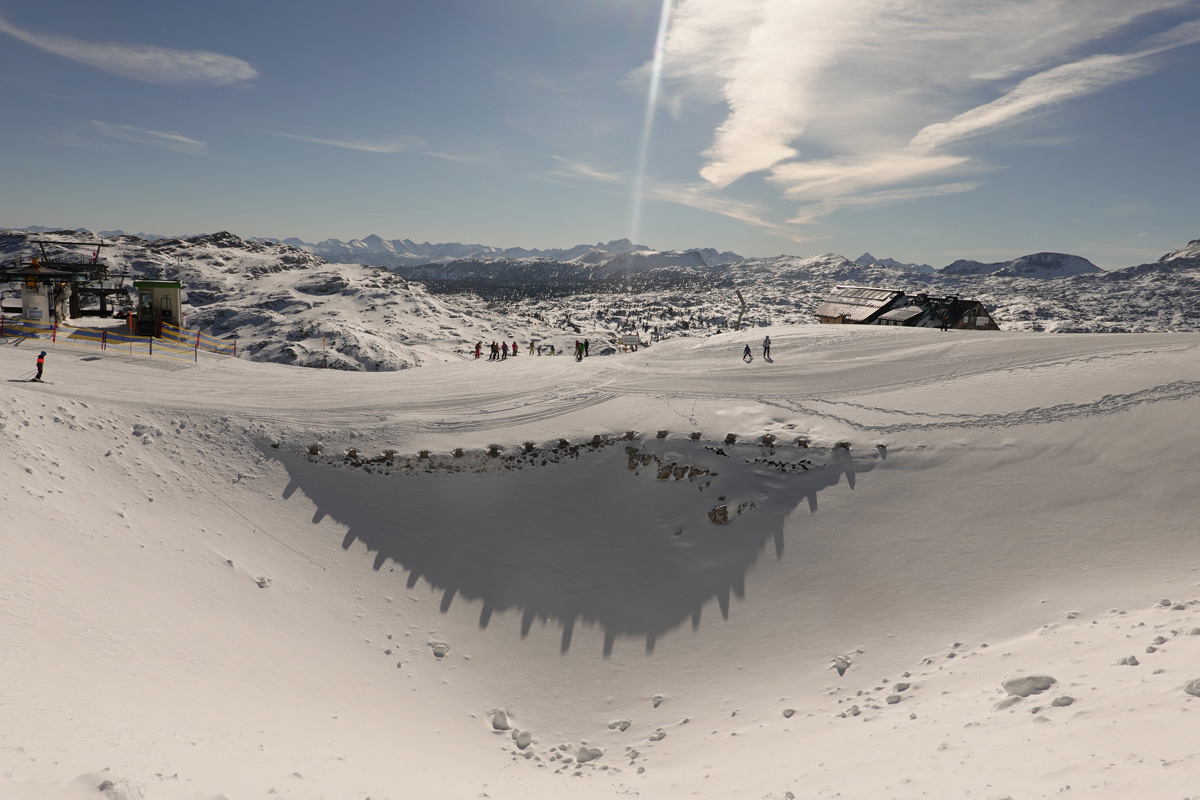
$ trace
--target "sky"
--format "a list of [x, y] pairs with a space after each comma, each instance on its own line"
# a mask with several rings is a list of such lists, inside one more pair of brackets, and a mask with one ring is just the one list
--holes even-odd
[[96, 4], [52, 0], [0, 0], [0, 176], [0, 226], [50, 225], [175, 235], [226, 230], [245, 236], [353, 239], [367, 236], [547, 249], [625, 237], [657, 249], [712, 247], [751, 256], [870, 253], [940, 267], [962, 257], [994, 262], [1045, 250], [1079, 254], [1108, 269], [1150, 261], [1200, 236], [1200, 142], [1200, 0], [577, 0], [445, 0], [435, 3], [370, 0]]

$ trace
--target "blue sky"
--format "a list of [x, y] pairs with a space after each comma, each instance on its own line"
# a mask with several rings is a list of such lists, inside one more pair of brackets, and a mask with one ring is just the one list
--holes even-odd
[[1200, 236], [1200, 0], [674, 0], [514, 0], [211, 2], [200, 4], [0, 0], [0, 175], [0, 226], [63, 225], [175, 234], [227, 229], [244, 236], [350, 239], [364, 235], [546, 248], [629, 236], [658, 249], [708, 246], [754, 256], [835, 252], [854, 258], [864, 251], [940, 267], [960, 257], [995, 261], [1045, 249], [1077, 253], [1109, 269], [1149, 261]]

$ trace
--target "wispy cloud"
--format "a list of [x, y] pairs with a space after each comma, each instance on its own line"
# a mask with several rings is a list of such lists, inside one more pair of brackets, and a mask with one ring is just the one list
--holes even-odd
[[631, 182], [632, 178], [628, 174], [603, 169], [584, 162], [557, 156], [550, 156], [556, 163], [555, 168], [548, 174], [553, 177], [572, 179], [581, 179], [595, 182], [625, 186]]
[[[723, 197], [710, 185], [701, 181], [693, 183], [674, 183], [646, 179], [643, 185], [643, 195], [646, 199], [694, 208], [736, 220], [771, 233], [781, 238], [798, 243], [812, 240], [817, 237], [803, 235], [792, 225], [776, 222], [770, 218], [767, 210], [760, 203], [741, 201]], [[545, 176], [552, 179], [587, 182], [598, 185], [614, 194], [626, 196], [633, 181], [632, 174], [604, 169], [584, 162], [552, 155], [557, 165]]]
[[363, 152], [387, 154], [391, 154], [411, 151], [424, 147], [426, 143], [419, 138], [408, 136], [401, 136], [383, 140], [333, 139], [316, 138], [280, 132], [274, 132], [279, 136], [310, 143]]
[[0, 16], [0, 31], [37, 48], [118, 76], [160, 85], [191, 84], [224, 86], [245, 83], [257, 77], [258, 71], [246, 61], [230, 56], [204, 51], [186, 50], [113, 42], [94, 42], [60, 35], [35, 33], [15, 26]]
[[667, 43], [666, 76], [672, 91], [685, 102], [723, 102], [729, 111], [714, 131], [699, 176], [718, 191], [751, 174], [763, 174], [785, 197], [803, 204], [794, 222], [810, 222], [836, 209], [870, 206], [968, 190], [979, 184], [964, 177], [992, 168], [969, 151], [971, 141], [1071, 101], [1150, 74], [1163, 66], [1155, 54], [1200, 42], [1200, 19], [1151, 35], [1135, 45], [1115, 46], [1135, 21], [1146, 27], [1180, 13], [1200, 13], [1200, 0], [753, 0], [680, 0]]
[[963, 181], [926, 186], [894, 189], [834, 197], [801, 207], [796, 215], [789, 221], [798, 224], [813, 224], [842, 208], [852, 207], [870, 207], [970, 192], [982, 184], [976, 181]]
[[487, 160], [482, 156], [466, 154], [458, 154], [427, 150], [423, 150], [422, 154], [428, 156], [452, 162], [480, 166], [487, 164]]
[[209, 156], [207, 143], [177, 133], [151, 130], [123, 124], [116, 124], [98, 121], [91, 121], [90, 128], [92, 132], [107, 137], [150, 146], [186, 155], [201, 156]]

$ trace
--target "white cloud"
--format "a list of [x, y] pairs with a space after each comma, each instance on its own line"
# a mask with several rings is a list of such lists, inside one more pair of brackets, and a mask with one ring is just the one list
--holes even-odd
[[93, 132], [107, 137], [151, 146], [186, 155], [205, 156], [209, 155], [207, 143], [176, 133], [151, 130], [128, 125], [91, 121], [91, 128]]
[[1014, 89], [995, 101], [976, 107], [947, 121], [926, 126], [912, 139], [912, 146], [924, 150], [931, 150], [966, 137], [987, 132], [1012, 122], [1024, 115], [1048, 106], [1093, 93], [1117, 83], [1144, 76], [1154, 71], [1154, 66], [1134, 56], [1097, 55], [1045, 71], [1024, 80]]
[[800, 200], [851, 195], [865, 189], [899, 184], [948, 171], [965, 163], [968, 159], [962, 156], [930, 154], [905, 149], [852, 157], [842, 157], [818, 161], [794, 161], [780, 164], [771, 171], [771, 180], [782, 186], [786, 197]]
[[1200, 12], [1199, 0], [679, 0], [666, 46], [665, 78], [670, 92], [684, 102], [723, 102], [729, 111], [714, 132], [699, 175], [718, 190], [750, 174], [762, 174], [788, 198], [806, 203], [796, 221], [814, 220], [820, 209], [858, 207], [934, 195], [948, 187], [965, 192], [964, 173], [986, 167], [966, 149], [972, 137], [1017, 123], [1031, 114], [1154, 72], [1162, 65], [1151, 55], [1200, 41], [1200, 19], [1145, 38], [1141, 45], [1116, 46], [1135, 21], [1149, 27], [1173, 14]]
[[594, 182], [622, 185], [627, 185], [631, 180], [629, 176], [623, 173], [608, 171], [580, 161], [557, 156], [550, 156], [558, 165], [548, 174], [553, 177], [572, 179], [582, 179]]
[[425, 142], [418, 138], [409, 136], [401, 136], [384, 140], [328, 139], [309, 137], [276, 131], [276, 135], [305, 142], [370, 153], [392, 154], [411, 151], [425, 146]]
[[[772, 221], [766, 209], [759, 203], [734, 200], [719, 196], [712, 186], [703, 182], [681, 184], [646, 179], [642, 186], [642, 195], [645, 199], [685, 206], [737, 220], [793, 242], [809, 241], [815, 237], [801, 235], [793, 226]], [[608, 170], [575, 160], [552, 155], [558, 165], [546, 175], [550, 178], [589, 182], [606, 186], [607, 190], [626, 195], [633, 182], [633, 177], [625, 173]]]
[[789, 222], [797, 224], [812, 224], [842, 208], [851, 207], [870, 207], [969, 192], [981, 185], [979, 182], [966, 181], [917, 187], [886, 190], [831, 198], [801, 207], [797, 213]]
[[109, 42], [92, 42], [65, 36], [35, 33], [16, 27], [0, 16], [0, 31], [37, 48], [122, 77], [160, 85], [181, 84], [202, 84], [222, 86], [247, 82], [257, 77], [259, 72], [250, 64], [238, 58], [205, 51], [188, 51], [160, 47]]

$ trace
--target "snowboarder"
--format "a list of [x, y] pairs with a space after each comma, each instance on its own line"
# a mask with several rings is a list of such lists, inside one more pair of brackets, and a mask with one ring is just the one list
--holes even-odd
[[765, 336], [763, 343], [763, 356], [764, 360], [770, 360], [770, 355], [771, 341], [769, 336]]
[[[534, 355], [535, 351], [536, 340], [531, 340], [529, 347], [529, 355]], [[540, 355], [540, 348], [538, 348], [538, 355]]]
[[945, 331], [949, 329], [950, 322], [950, 318], [949, 311], [947, 310], [943, 312], [940, 330]]
[[42, 377], [44, 365], [44, 361], [47, 354], [46, 351], [41, 351], [37, 359], [37, 370], [36, 375], [29, 380], [40, 382], [42, 381]]
[[752, 362], [752, 354], [751, 349], [749, 344], [746, 344], [744, 350], [742, 358], [744, 362], [748, 363]]

